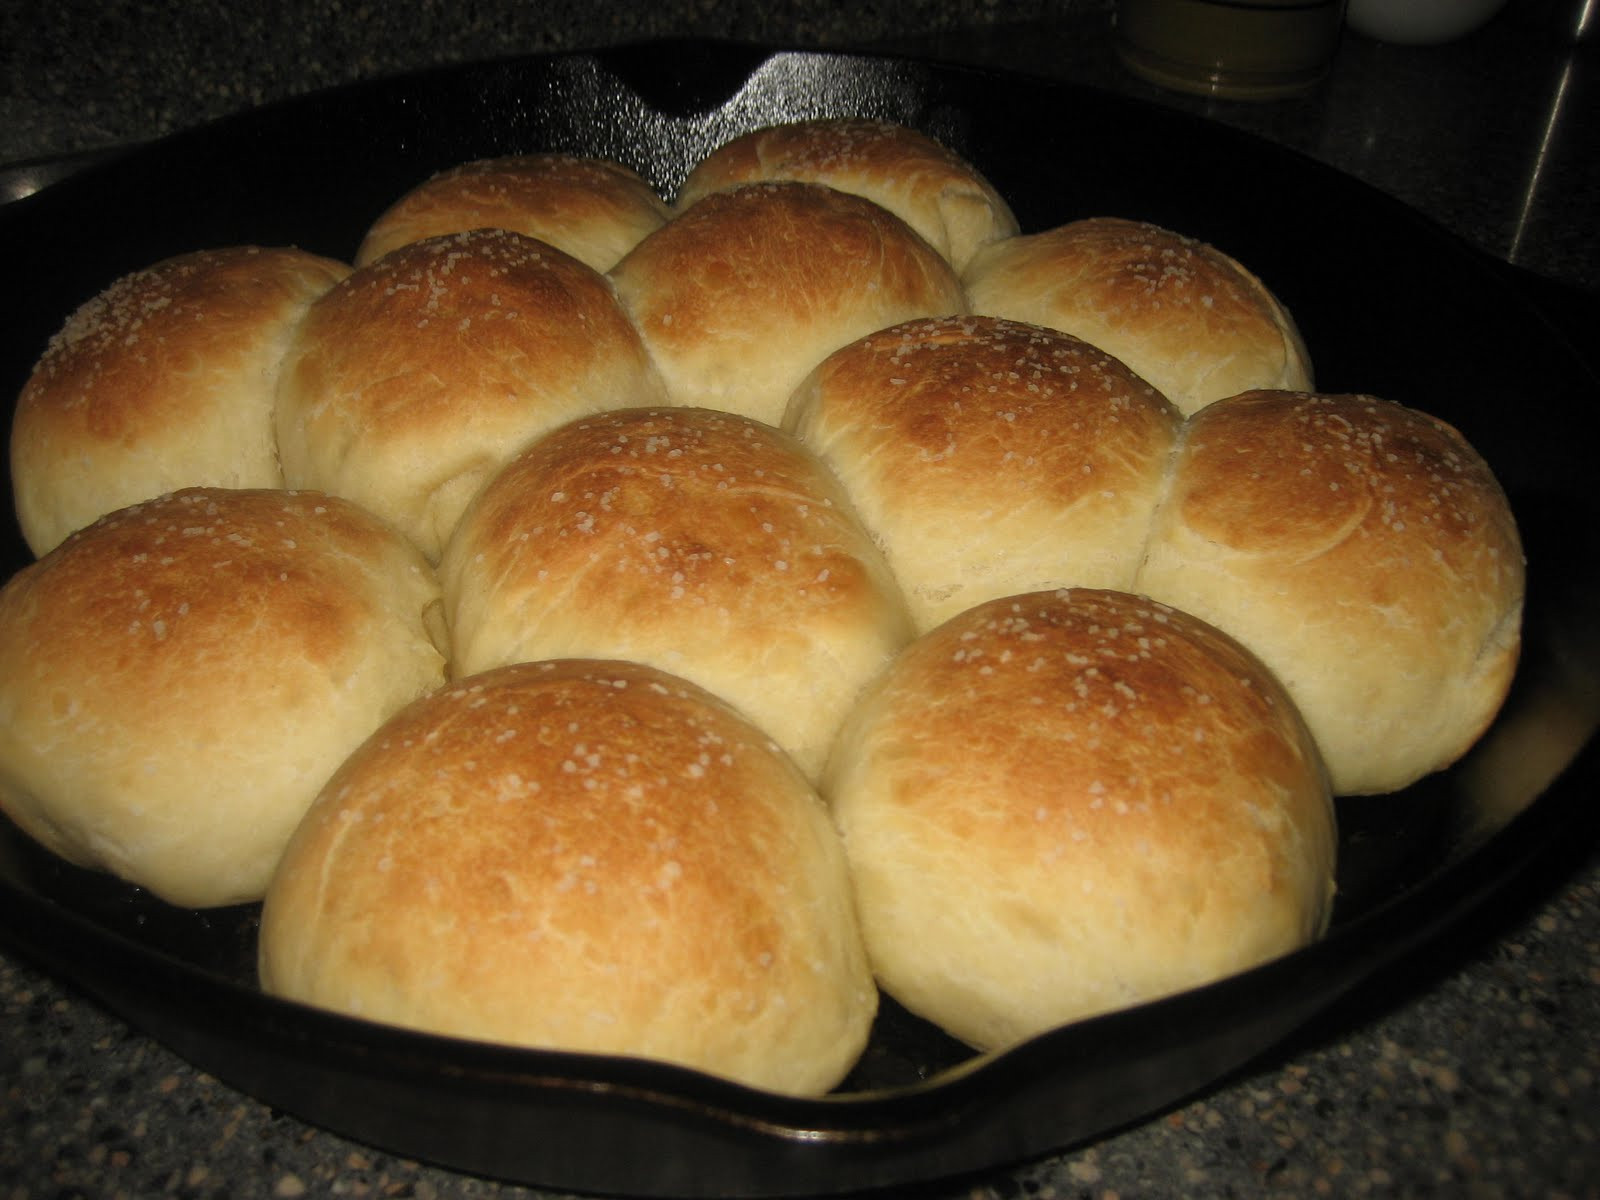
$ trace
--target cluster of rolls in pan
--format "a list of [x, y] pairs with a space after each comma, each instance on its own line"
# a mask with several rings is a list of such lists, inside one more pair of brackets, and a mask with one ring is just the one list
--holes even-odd
[[834, 1088], [864, 1049], [882, 990], [975, 1048], [1003, 1047], [1054, 1025], [1201, 984], [1306, 945], [1326, 928], [1334, 885], [1336, 794], [1392, 792], [1462, 755], [1502, 704], [1518, 653], [1524, 561], [1507, 501], [1481, 457], [1443, 422], [1375, 396], [1318, 394], [1295, 322], [1265, 285], [1224, 251], [1144, 222], [1093, 215], [1029, 234], [976, 169], [921, 133], [867, 120], [816, 120], [744, 134], [695, 165], [670, 204], [624, 166], [551, 154], [469, 163], [424, 182], [379, 216], [348, 264], [288, 248], [211, 248], [149, 266], [86, 302], [44, 352], [18, 403], [11, 443], [17, 517], [37, 558], [0, 592], [0, 803], [13, 822], [61, 855], [189, 907], [262, 902], [259, 969], [270, 993], [386, 1022], [502, 1043], [660, 1058], [783, 1092]]

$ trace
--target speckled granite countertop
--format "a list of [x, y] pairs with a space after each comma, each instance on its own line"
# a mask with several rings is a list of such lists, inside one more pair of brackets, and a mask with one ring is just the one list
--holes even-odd
[[[1069, 79], [1209, 116], [1306, 152], [1406, 201], [1488, 253], [1592, 297], [1600, 288], [1600, 137], [1594, 41], [1574, 34], [1582, 3], [1518, 0], [1485, 29], [1454, 45], [1414, 49], [1346, 37], [1330, 81], [1310, 97], [1260, 106], [1168, 96], [1123, 74], [1110, 55], [1106, 0], [1017, 3], [900, 0], [849, 7], [847, 18], [822, 3], [651, 5], [499, 4], [387, 6], [308, 0], [252, 9], [210, 3], [104, 4], [0, 5], [0, 165], [143, 140], [279, 96], [433, 64], [684, 34], [732, 37], [775, 45], [846, 46], [903, 51]], [[1406, 979], [1390, 978], [1264, 1061], [1198, 1099], [1087, 1148], [918, 1195], [979, 1197], [1335, 1195], [1600, 1196], [1600, 861], [1591, 826], [1481, 922], [1433, 950]], [[279, 1114], [201, 1073], [80, 994], [13, 955], [0, 956], [0, 1197], [546, 1196], [382, 1154]]]

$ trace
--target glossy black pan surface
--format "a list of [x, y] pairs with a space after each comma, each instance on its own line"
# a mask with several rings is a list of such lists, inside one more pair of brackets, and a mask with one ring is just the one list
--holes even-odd
[[[1524, 665], [1502, 718], [1466, 762], [1397, 796], [1342, 802], [1340, 900], [1332, 934], [1318, 946], [1205, 989], [1056, 1031], [1002, 1055], [979, 1059], [889, 1003], [863, 1063], [835, 1097], [781, 1099], [661, 1065], [480, 1046], [388, 1029], [268, 999], [253, 986], [255, 910], [177, 911], [115, 881], [61, 865], [0, 820], [0, 936], [223, 1080], [302, 1118], [389, 1150], [474, 1173], [563, 1189], [642, 1195], [803, 1195], [903, 1184], [991, 1168], [1095, 1138], [1217, 1082], [1432, 942], [1469, 926], [1576, 830], [1587, 831], [1595, 764], [1587, 742], [1600, 716], [1600, 624], [1589, 482], [1600, 417], [1600, 384], [1501, 270], [1409, 210], [1314, 162], [1206, 122], [1075, 87], [897, 60], [683, 43], [464, 66], [323, 93], [197, 129], [104, 163], [0, 211], [0, 390], [15, 397], [41, 349], [72, 309], [121, 274], [185, 250], [232, 244], [291, 244], [348, 261], [368, 223], [398, 195], [438, 169], [481, 156], [552, 149], [603, 155], [635, 167], [668, 197], [697, 158], [743, 129], [808, 115], [868, 115], [913, 124], [952, 146], [982, 168], [1031, 231], [1090, 214], [1149, 219], [1219, 245], [1261, 274], [1301, 322], [1324, 390], [1373, 392], [1449, 419], [1487, 456], [1511, 495], [1528, 548], [1530, 585]], [[0, 537], [0, 569], [7, 575], [28, 559], [11, 521]]]

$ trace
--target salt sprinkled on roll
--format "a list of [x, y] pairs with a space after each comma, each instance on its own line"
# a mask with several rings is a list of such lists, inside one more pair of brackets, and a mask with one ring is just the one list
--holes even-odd
[[616, 162], [556, 153], [546, 153], [477, 160], [442, 171], [403, 195], [371, 225], [354, 258], [358, 268], [399, 247], [431, 237], [484, 228], [505, 229], [541, 240], [604, 273], [645, 236], [665, 222], [671, 210], [638, 174]]
[[839, 839], [821, 802], [785, 756], [734, 711], [691, 684], [635, 663], [569, 662], [514, 665], [463, 680], [401, 712], [351, 758], [309, 813], [288, 849], [263, 906], [259, 958], [262, 985], [268, 992], [373, 1020], [454, 1036], [547, 1049], [639, 1056], [680, 1064], [777, 1091], [810, 1095], [837, 1085], [863, 1050], [878, 1000], [863, 953]]
[[982, 245], [1017, 234], [1019, 226], [1006, 201], [972, 165], [932, 138], [904, 125], [859, 118], [821, 118], [759, 128], [720, 147], [692, 168], [674, 202], [681, 212], [712, 192], [752, 182], [791, 180], [821, 184], [868, 199], [898, 215], [959, 271]]
[[883, 560], [837, 483], [817, 460], [785, 434], [752, 419], [710, 410], [673, 408], [616, 412], [577, 420], [539, 439], [494, 478], [465, 516], [441, 563], [456, 673], [467, 674], [514, 661], [566, 657], [624, 658], [645, 662], [686, 677], [738, 707], [814, 774], [859, 688], [912, 636], [902, 597]]
[[435, 561], [467, 502], [499, 466], [540, 433], [574, 417], [603, 409], [662, 402], [661, 384], [638, 337], [602, 274], [540, 241], [502, 230], [477, 230], [407, 245], [357, 271], [312, 306], [299, 330], [282, 373], [276, 419], [285, 481], [351, 498], [394, 523]]
[[1002, 1048], [1064, 1023], [1202, 985], [1302, 947], [1321, 934], [1329, 918], [1336, 850], [1333, 808], [1317, 751], [1293, 705], [1266, 668], [1232, 639], [1181, 612], [1121, 592], [1072, 590], [1003, 598], [964, 612], [911, 645], [872, 688], [835, 748], [823, 786], [843, 834], [869, 955], [882, 987], [906, 1006], [976, 1048]]
[[955, 317], [903, 324], [871, 335], [831, 355], [796, 392], [784, 422], [838, 474], [902, 586], [919, 629], [926, 631], [966, 607], [1000, 596], [1069, 585], [1127, 589], [1133, 581], [1182, 419], [1171, 404], [1111, 356], [1067, 334], [994, 318]]
[[1120, 359], [1188, 414], [1215, 400], [1249, 389], [1309, 389], [1312, 385], [1311, 359], [1286, 307], [1241, 263], [1213, 246], [1145, 222], [1094, 217], [990, 245], [970, 263], [963, 277], [973, 311], [1053, 327], [1080, 337]]
[[362, 509], [329, 496], [277, 490], [191, 489], [108, 514], [11, 579], [0, 595], [0, 806], [21, 828], [67, 860], [115, 874], [175, 904], [198, 907], [259, 900], [288, 836], [325, 781], [350, 751], [400, 707], [445, 683], [438, 587], [432, 570], [404, 537]]
[[1457, 430], [1422, 412], [1368, 396], [1259, 392], [1223, 400], [1191, 418], [1173, 473], [1172, 490], [1157, 515], [1136, 588], [1226, 629], [1256, 652], [1283, 680], [1322, 746], [1336, 789], [1342, 793], [1392, 792], [1454, 761], [1481, 734], [1505, 698], [1518, 657], [1525, 578], [1519, 536], [1508, 503], [1490, 469]]
[[648, 344], [673, 403], [731, 411], [776, 425], [793, 390], [816, 364], [834, 350], [874, 330], [912, 318], [963, 312], [966, 302], [952, 267], [902, 221], [870, 201], [815, 184], [777, 181], [712, 193], [643, 241], [611, 271], [620, 296]]
[[46, 349], [18, 399], [10, 447], [17, 516], [32, 551], [42, 555], [72, 532], [113, 510], [187, 486], [274, 487], [283, 483], [276, 452], [273, 413], [277, 374], [292, 331], [310, 304], [350, 272], [347, 265], [294, 249], [242, 246], [194, 252], [162, 261], [118, 280], [78, 309]]

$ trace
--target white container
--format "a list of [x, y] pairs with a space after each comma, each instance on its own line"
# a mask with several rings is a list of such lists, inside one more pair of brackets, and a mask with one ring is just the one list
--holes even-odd
[[1506, 0], [1348, 0], [1347, 25], [1357, 32], [1384, 42], [1413, 45], [1437, 44], [1461, 37], [1483, 25], [1505, 4]]

